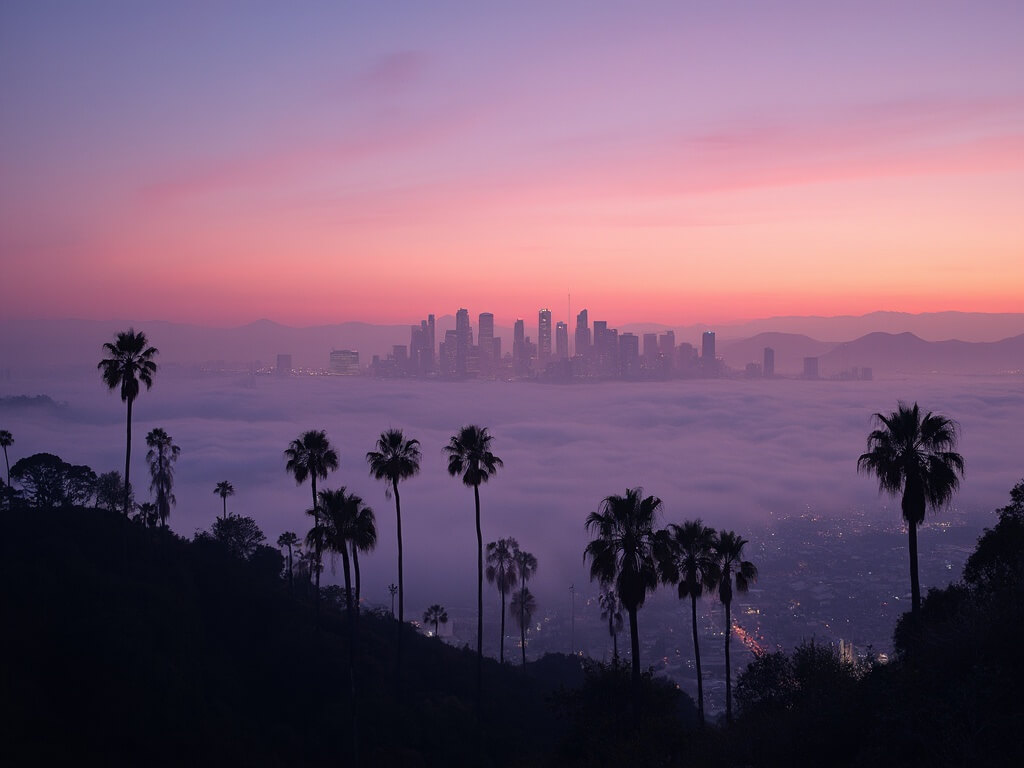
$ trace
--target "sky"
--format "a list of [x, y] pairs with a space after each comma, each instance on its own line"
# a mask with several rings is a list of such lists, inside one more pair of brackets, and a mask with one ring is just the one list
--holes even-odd
[[585, 306], [610, 321], [678, 324], [797, 314], [858, 314], [876, 310], [1024, 312], [1024, 50], [1024, 5], [1018, 2], [595, 3], [309, 2], [56, 3], [43, 1], [0, 5], [0, 318], [126, 318], [234, 325], [265, 317], [297, 326], [345, 321], [416, 322], [427, 314], [491, 311], [504, 325], [550, 305], [557, 321]]

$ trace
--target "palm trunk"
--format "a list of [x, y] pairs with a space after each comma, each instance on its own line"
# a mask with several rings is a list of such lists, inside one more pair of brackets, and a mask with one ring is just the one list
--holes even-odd
[[477, 713], [479, 719], [482, 709], [482, 668], [483, 610], [482, 588], [483, 580], [483, 550], [480, 514], [479, 484], [474, 484], [474, 491], [476, 532], [478, 545], [478, 606], [477, 629]]
[[525, 622], [525, 577], [521, 581], [520, 610], [520, 618], [519, 622], [521, 630], [521, 639], [522, 665], [525, 670], [526, 658], [525, 639], [526, 635]]
[[704, 710], [703, 684], [700, 657], [697, 627], [696, 596], [691, 593], [691, 614], [695, 659], [697, 678], [698, 700], [698, 708], [699, 724], [703, 727], [705, 723]]
[[912, 522], [908, 523], [909, 542], [910, 572], [912, 599], [912, 613], [915, 617], [919, 614], [921, 598], [918, 565], [917, 524]]
[[8, 456], [7, 448], [5, 445], [3, 449], [4, 451], [7, 480], [7, 486], [10, 487], [10, 470]]
[[732, 725], [732, 705], [731, 682], [730, 644], [731, 634], [731, 624], [730, 607], [731, 601], [725, 603], [726, 633], [725, 645], [726, 687], [726, 715], [728, 724]]
[[630, 628], [632, 675], [634, 685], [638, 686], [640, 677], [640, 656], [637, 609], [635, 606], [627, 609], [630, 623]]
[[361, 579], [358, 555], [358, 549], [353, 543], [352, 550], [352, 558], [355, 577], [355, 607], [356, 615], [358, 616], [360, 610], [361, 598]]
[[503, 652], [505, 632], [505, 616], [506, 612], [505, 607], [505, 592], [499, 589], [501, 597], [501, 621], [500, 648], [499, 660], [502, 665], [504, 662], [504, 656]]
[[226, 520], [227, 517], [226, 512], [226, 495], [222, 495], [223, 508], [223, 512], [222, 519]]
[[127, 519], [130, 513], [130, 501], [131, 497], [130, 478], [129, 474], [130, 470], [131, 436], [131, 422], [133, 399], [129, 398], [127, 402], [126, 453], [124, 482], [125, 480], [124, 507], [124, 514]]
[[[315, 549], [315, 559], [312, 565], [315, 572], [315, 624], [317, 629], [319, 628], [320, 608], [320, 566], [322, 557], [319, 535]], [[319, 529], [319, 519], [317, 502], [316, 479], [315, 473], [311, 473], [311, 482], [314, 516], [314, 527]]]
[[[395, 500], [397, 529], [398, 557], [398, 618], [396, 648], [396, 679], [398, 686], [399, 698], [401, 698], [402, 660], [402, 628], [404, 624], [404, 591], [403, 568], [403, 546], [401, 517], [400, 498], [397, 479], [392, 479], [392, 488]], [[392, 596], [392, 615], [394, 615], [394, 596]]]
[[612, 614], [609, 619], [609, 631], [613, 639], [613, 660], [618, 661], [617, 636], [617, 632], [614, 626], [614, 614]]
[[289, 590], [289, 594], [293, 594], [293, 565], [292, 546], [290, 543], [288, 546], [288, 572]]
[[346, 603], [348, 639], [348, 652], [350, 687], [351, 722], [353, 752], [353, 765], [358, 766], [359, 761], [357, 712], [358, 710], [356, 698], [357, 694], [355, 674], [356, 623], [354, 618], [349, 557], [347, 547], [342, 547], [342, 553], [346, 590]]

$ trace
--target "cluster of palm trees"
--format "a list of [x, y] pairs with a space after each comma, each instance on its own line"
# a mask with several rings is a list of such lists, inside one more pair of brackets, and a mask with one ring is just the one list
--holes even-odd
[[748, 542], [732, 531], [715, 531], [698, 520], [656, 530], [657, 516], [662, 507], [661, 498], [643, 495], [643, 488], [626, 489], [625, 494], [605, 497], [598, 510], [587, 517], [585, 526], [595, 537], [585, 548], [584, 559], [590, 561], [591, 579], [599, 582], [605, 589], [599, 601], [614, 642], [614, 657], [618, 656], [616, 634], [622, 623], [621, 611], [625, 608], [629, 621], [633, 685], [638, 687], [641, 673], [639, 641], [638, 612], [649, 595], [661, 584], [675, 585], [680, 599], [690, 598], [695, 659], [698, 683], [698, 710], [700, 721], [704, 722], [703, 691], [695, 602], [702, 594], [717, 591], [725, 608], [726, 624], [727, 719], [732, 720], [730, 667], [731, 607], [734, 592], [746, 592], [758, 574], [753, 563], [743, 559], [743, 550]]
[[[617, 657], [617, 634], [624, 609], [629, 617], [633, 680], [639, 682], [640, 671], [637, 611], [659, 583], [675, 584], [680, 599], [689, 598], [698, 684], [698, 709], [703, 722], [703, 695], [695, 605], [700, 595], [717, 590], [726, 614], [727, 719], [732, 719], [730, 652], [732, 595], [745, 591], [758, 574], [754, 564], [742, 558], [746, 540], [732, 531], [715, 531], [696, 520], [655, 530], [655, 518], [663, 503], [633, 487], [622, 496], [610, 495], [586, 518], [586, 529], [596, 537], [585, 546], [584, 559], [590, 559], [591, 578], [602, 583], [602, 618], [607, 619]], [[960, 430], [954, 421], [900, 401], [895, 412], [873, 414], [877, 427], [868, 436], [867, 451], [857, 459], [857, 470], [877, 476], [880, 491], [901, 497], [902, 516], [908, 525], [912, 611], [916, 616], [921, 605], [916, 534], [928, 511], [948, 504], [964, 473], [964, 460], [955, 450]], [[345, 488], [317, 490], [317, 482], [339, 467], [339, 458], [324, 431], [311, 430], [294, 439], [285, 452], [287, 470], [299, 484], [310, 480], [313, 526], [306, 538], [308, 564], [315, 577], [318, 616], [323, 552], [342, 555], [348, 610], [353, 625], [357, 618], [360, 593], [359, 553], [373, 550], [377, 536], [373, 511]], [[480, 705], [482, 673], [484, 549], [480, 517], [480, 489], [504, 464], [491, 450], [492, 437], [486, 427], [466, 425], [444, 446], [449, 474], [473, 489], [477, 546], [477, 700]], [[102, 379], [110, 390], [118, 389], [127, 408], [124, 486], [124, 515], [131, 511], [130, 457], [132, 408], [142, 386], [152, 387], [158, 350], [148, 344], [145, 334], [130, 328], [103, 346], [109, 355], [98, 363]], [[512, 613], [519, 626], [525, 665], [526, 628], [537, 604], [525, 584], [537, 569], [536, 559], [507, 537], [487, 546], [487, 578], [501, 594], [501, 630], [500, 661], [504, 661], [506, 595], [512, 592]], [[397, 625], [404, 626], [404, 582], [400, 482], [420, 472], [419, 441], [406, 438], [400, 429], [382, 432], [374, 449], [365, 455], [372, 476], [387, 483], [395, 502], [398, 546]], [[147, 434], [148, 456], [156, 501], [146, 513], [166, 525], [173, 499], [173, 464], [181, 451], [162, 428]], [[293, 549], [301, 544], [295, 533], [283, 533], [277, 543], [288, 548], [288, 574], [291, 582]], [[227, 517], [226, 500], [235, 490], [226, 480], [213, 489], [223, 500], [223, 515]], [[14, 439], [8, 431], [0, 429], [0, 442], [5, 456]], [[437, 604], [428, 609], [436, 629], [444, 610]], [[401, 669], [401, 634], [399, 630], [398, 662]]]

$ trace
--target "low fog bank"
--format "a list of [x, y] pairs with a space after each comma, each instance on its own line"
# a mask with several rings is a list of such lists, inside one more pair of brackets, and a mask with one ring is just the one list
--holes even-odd
[[[680, 381], [652, 384], [615, 383], [566, 387], [510, 383], [452, 384], [321, 377], [304, 378], [199, 376], [169, 369], [159, 372], [152, 390], [142, 394], [135, 404], [132, 476], [138, 499], [149, 497], [144, 437], [152, 427], [164, 427], [182, 450], [176, 473], [172, 528], [185, 536], [209, 526], [222, 507], [213, 485], [227, 479], [237, 488], [228, 510], [254, 516], [272, 544], [283, 530], [308, 530], [309, 485], [297, 486], [284, 469], [283, 449], [305, 429], [325, 429], [340, 454], [341, 466], [321, 487], [348, 486], [377, 511], [380, 546], [364, 562], [364, 595], [372, 602], [388, 604], [387, 584], [395, 580], [395, 517], [383, 483], [370, 478], [364, 457], [382, 430], [397, 426], [423, 443], [422, 473], [402, 486], [408, 605], [413, 613], [433, 601], [467, 611], [474, 605], [476, 570], [472, 491], [447, 475], [442, 448], [456, 428], [471, 422], [489, 426], [505, 469], [481, 489], [484, 541], [511, 535], [539, 558], [539, 571], [531, 587], [542, 601], [563, 601], [570, 582], [591, 592], [581, 555], [587, 539], [582, 523], [603, 497], [637, 485], [665, 500], [665, 522], [700, 516], [709, 524], [748, 532], [774, 516], [812, 512], [837, 517], [858, 509], [879, 520], [897, 522], [900, 503], [878, 495], [876, 481], [854, 471], [875, 411], [893, 409], [900, 398], [958, 420], [968, 473], [954, 504], [980, 530], [1024, 473], [1024, 388], [1020, 378], [939, 377], [865, 382], [811, 381]], [[11, 461], [43, 450], [103, 472], [124, 467], [124, 404], [104, 388], [96, 371], [84, 372], [62, 380], [10, 379], [0, 381], [0, 396], [45, 394], [65, 404], [55, 408], [0, 404], [0, 426], [14, 433]]]

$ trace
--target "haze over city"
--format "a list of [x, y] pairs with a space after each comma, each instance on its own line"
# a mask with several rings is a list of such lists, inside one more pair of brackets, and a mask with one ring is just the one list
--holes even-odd
[[[722, 765], [828, 764], [834, 745], [845, 765], [968, 764], [970, 756], [1009, 763], [1021, 707], [997, 696], [995, 679], [1024, 685], [998, 629], [1021, 621], [1024, 579], [997, 584], [991, 573], [1024, 575], [1018, 541], [999, 528], [998, 564], [977, 577], [978, 540], [1024, 513], [1024, 78], [1022, 3], [751, 3], [385, 3], [98, 3], [9, 3], [0, 7], [0, 510], [11, 594], [3, 609], [23, 660], [2, 692], [24, 755], [36, 762], [129, 762], [159, 743], [171, 762], [476, 765], [702, 764], [728, 741]], [[605, 602], [621, 583], [601, 576], [594, 542], [619, 542], [592, 521], [633, 492], [660, 500], [651, 531], [701, 519], [716, 560], [691, 607], [663, 537], [648, 553], [660, 569], [635, 612], [611, 632]], [[914, 462], [898, 463], [897, 480], [864, 457], [883, 446], [880, 413], [935, 424], [944, 475], [920, 497], [923, 520], [908, 522]], [[803, 653], [838, 671], [822, 685], [836, 705], [770, 707]], [[511, 537], [535, 562], [516, 590], [483, 581], [483, 545]], [[369, 457], [391, 429], [419, 442], [414, 473], [387, 482]], [[498, 461], [484, 481], [453, 459], [481, 429]], [[108, 746], [97, 713], [131, 721], [138, 740]], [[322, 439], [337, 461], [303, 475], [295, 456]], [[340, 510], [372, 514], [375, 541], [359, 547]], [[735, 597], [723, 598], [723, 554], [740, 537]]]

